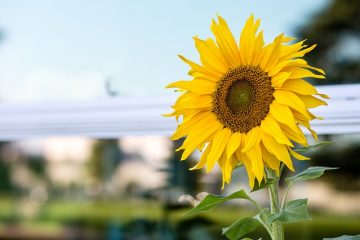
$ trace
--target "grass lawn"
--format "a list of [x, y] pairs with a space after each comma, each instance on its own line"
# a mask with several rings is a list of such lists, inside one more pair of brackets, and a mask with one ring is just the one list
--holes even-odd
[[[15, 224], [29, 232], [35, 232], [56, 233], [62, 231], [65, 226], [77, 226], [80, 228], [102, 231], [112, 223], [124, 225], [136, 219], [146, 219], [155, 222], [167, 221], [170, 225], [176, 227], [180, 222], [188, 221], [192, 218], [200, 216], [214, 223], [212, 229], [220, 232], [221, 228], [227, 226], [240, 217], [245, 216], [250, 216], [254, 213], [250, 210], [231, 205], [221, 206], [217, 207], [210, 211], [199, 215], [188, 217], [183, 216], [187, 209], [170, 210], [166, 215], [161, 204], [155, 201], [127, 199], [115, 200], [81, 201], [57, 200], [53, 200], [38, 208], [35, 214], [29, 215], [22, 213], [18, 203], [10, 198], [2, 198], [0, 201], [0, 232], [4, 230], [10, 223]], [[360, 216], [347, 216], [329, 215], [317, 213], [313, 214], [313, 221], [310, 221], [286, 225], [286, 232], [288, 239], [322, 239], [323, 236], [336, 236], [344, 234], [353, 234], [360, 233]], [[259, 229], [257, 235], [264, 230]]]

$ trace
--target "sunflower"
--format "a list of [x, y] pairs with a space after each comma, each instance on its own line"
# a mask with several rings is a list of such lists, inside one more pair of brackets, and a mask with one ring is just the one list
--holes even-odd
[[211, 30], [216, 38], [203, 40], [194, 36], [195, 45], [199, 53], [201, 65], [182, 56], [178, 56], [191, 67], [189, 74], [193, 79], [178, 81], [170, 84], [166, 88], [176, 88], [182, 93], [172, 107], [174, 111], [166, 116], [175, 116], [180, 123], [171, 138], [174, 140], [186, 137], [182, 145], [178, 150], [183, 150], [181, 161], [185, 159], [196, 150], [202, 151], [200, 160], [191, 170], [207, 167], [207, 172], [211, 171], [216, 163], [221, 167], [223, 179], [223, 185], [230, 182], [233, 168], [241, 163], [246, 169], [250, 187], [254, 188], [255, 180], [260, 183], [264, 178], [266, 166], [279, 174], [281, 162], [294, 172], [291, 156], [299, 160], [309, 159], [292, 150], [294, 143], [307, 146], [308, 144], [300, 125], [308, 129], [317, 141], [317, 136], [310, 126], [310, 121], [316, 118], [308, 109], [328, 104], [316, 97], [329, 98], [324, 94], [319, 94], [313, 86], [303, 78], [312, 78], [323, 79], [325, 74], [323, 70], [309, 65], [302, 57], [314, 49], [316, 45], [308, 46], [302, 41], [291, 43], [294, 39], [280, 34], [270, 44], [265, 44], [263, 38], [263, 31], [259, 31], [260, 19], [255, 19], [252, 14], [246, 22], [238, 43], [232, 34], [226, 22], [222, 17], [218, 16], [218, 21], [212, 20]]

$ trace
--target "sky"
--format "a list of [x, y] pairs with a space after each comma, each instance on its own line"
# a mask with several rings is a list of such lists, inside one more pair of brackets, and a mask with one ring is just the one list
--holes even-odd
[[124, 96], [171, 96], [172, 90], [165, 90], [164, 86], [171, 82], [187, 78], [188, 66], [181, 62], [176, 55], [181, 54], [198, 62], [198, 56], [192, 38], [195, 34], [202, 38], [211, 37], [210, 22], [218, 14], [224, 16], [237, 39], [248, 16], [253, 13], [262, 20], [261, 28], [265, 30], [265, 40], [270, 41], [277, 35], [283, 32], [288, 35], [293, 35], [297, 28], [308, 21], [312, 15], [325, 6], [331, 0], [305, 0], [299, 1], [277, 0], [172, 0], [93, 1], [83, 0], [68, 0], [56, 1], [36, 0], [28, 1], [24, 0], [8, 1], [0, 0], [0, 31], [4, 36], [0, 44], [0, 101], [12, 102], [21, 101], [57, 101], [102, 98], [109, 98], [108, 88], [113, 95]]

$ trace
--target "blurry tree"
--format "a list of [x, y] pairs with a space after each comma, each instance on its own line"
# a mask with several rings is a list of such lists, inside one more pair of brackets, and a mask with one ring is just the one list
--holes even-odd
[[173, 141], [173, 147], [172, 151], [173, 153], [170, 158], [168, 165], [168, 170], [167, 168], [169, 174], [168, 179], [168, 187], [181, 189], [183, 192], [194, 196], [198, 193], [199, 189], [198, 185], [199, 181], [198, 182], [201, 172], [199, 171], [189, 171], [189, 168], [193, 167], [195, 162], [191, 156], [185, 161], [180, 161], [182, 153], [182, 151], [174, 151], [182, 145], [184, 139], [180, 139], [182, 140]]
[[[10, 165], [9, 164], [3, 157], [4, 156], [0, 156], [0, 175], [1, 179], [0, 184], [0, 192], [4, 192], [8, 193], [12, 191], [14, 187], [12, 182], [11, 179]], [[1, 149], [8, 143], [0, 143], [0, 149]]]
[[[316, 43], [317, 45], [313, 54], [309, 54], [307, 58], [312, 65], [323, 68], [327, 74], [326, 81], [316, 81], [317, 84], [323, 84], [360, 83], [360, 0], [329, 0], [329, 5], [316, 14], [298, 31], [300, 38], [308, 39], [306, 44], [310, 45]], [[313, 156], [312, 164], [339, 167], [339, 170], [330, 172], [326, 175], [331, 182], [338, 188], [349, 190], [360, 189], [359, 183], [359, 177], [358, 170], [360, 166], [357, 160], [360, 152], [360, 144], [348, 145], [341, 148], [331, 146], [323, 148]], [[330, 141], [331, 136], [327, 136]]]
[[320, 12], [315, 15], [299, 30], [299, 34], [302, 39], [308, 39], [307, 42], [309, 45], [315, 43], [318, 45], [313, 54], [307, 56], [309, 62], [316, 66], [323, 68], [327, 74], [327, 81], [318, 81], [315, 83], [324, 84], [355, 83], [360, 83], [360, 0], [330, 0], [328, 6]]
[[337, 189], [349, 191], [360, 191], [360, 178], [359, 174], [360, 164], [359, 158], [360, 154], [360, 143], [356, 142], [350, 144], [345, 144], [337, 143], [330, 146], [321, 148], [320, 150], [315, 152], [312, 156], [312, 161], [313, 165], [327, 166], [331, 167], [335, 167], [340, 168], [335, 171], [331, 171], [325, 175], [324, 180], [329, 180]]
[[[8, 192], [12, 191], [13, 187], [10, 176], [10, 167], [3, 157], [0, 157], [0, 175], [1, 179], [0, 184], [0, 192]], [[0, 30], [0, 42], [1, 44], [4, 38], [4, 32]], [[8, 143], [0, 143], [0, 149], [1, 149]]]
[[94, 143], [91, 155], [88, 164], [89, 169], [91, 177], [92, 177], [99, 182], [101, 182], [109, 180], [116, 169], [117, 166], [123, 157], [124, 154], [119, 147], [118, 140], [99, 140]]
[[45, 158], [41, 155], [37, 156], [25, 156], [26, 158], [26, 164], [29, 169], [38, 177], [42, 178], [46, 178], [46, 162]]

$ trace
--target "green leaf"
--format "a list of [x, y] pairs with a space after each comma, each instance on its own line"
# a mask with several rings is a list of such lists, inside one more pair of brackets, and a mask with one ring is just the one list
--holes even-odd
[[271, 177], [267, 177], [266, 180], [264, 180], [259, 184], [257, 180], [255, 180], [254, 188], [250, 191], [253, 192], [254, 192], [262, 189], [274, 183], [276, 179]]
[[286, 179], [287, 182], [295, 182], [302, 181], [306, 180], [315, 179], [323, 175], [326, 170], [333, 170], [338, 168], [325, 167], [317, 166], [315, 167], [310, 167], [302, 172], [292, 177]]
[[269, 224], [276, 220], [280, 221], [284, 223], [291, 223], [306, 220], [310, 220], [311, 218], [308, 213], [307, 208], [307, 199], [299, 199], [288, 202], [282, 211], [278, 213], [270, 215], [267, 220]]
[[256, 215], [253, 217], [255, 218], [261, 223], [271, 236], [271, 226], [268, 222], [268, 219], [271, 213], [270, 210], [271, 209], [265, 208], [263, 209]]
[[266, 208], [263, 209], [255, 216], [256, 220], [257, 218], [259, 222], [262, 222], [267, 223], [267, 220], [270, 215], [271, 214], [270, 209]]
[[335, 143], [334, 142], [324, 141], [325, 142], [320, 142], [316, 144], [305, 147], [301, 147], [301, 148], [294, 149], [294, 151], [299, 152], [306, 152], [314, 149], [319, 147], [331, 144]]
[[222, 234], [226, 236], [228, 239], [233, 240], [237, 240], [249, 233], [253, 231], [258, 227], [259, 223], [255, 218], [251, 218], [247, 217], [245, 218], [243, 218], [237, 221], [230, 226], [226, 228], [223, 228]]
[[360, 234], [358, 235], [353, 236], [345, 235], [339, 237], [333, 238], [324, 238], [324, 240], [360, 240]]
[[[252, 240], [254, 239], [248, 238], [243, 238], [240, 240]], [[256, 239], [258, 240], [262, 240], [262, 238], [258, 238], [260, 239]]]
[[251, 198], [246, 194], [244, 190], [240, 190], [240, 191], [235, 192], [228, 196], [222, 196], [209, 194], [197, 205], [192, 209], [185, 214], [186, 215], [191, 215], [199, 212], [206, 211], [223, 202], [235, 199], [246, 199], [251, 201]]

